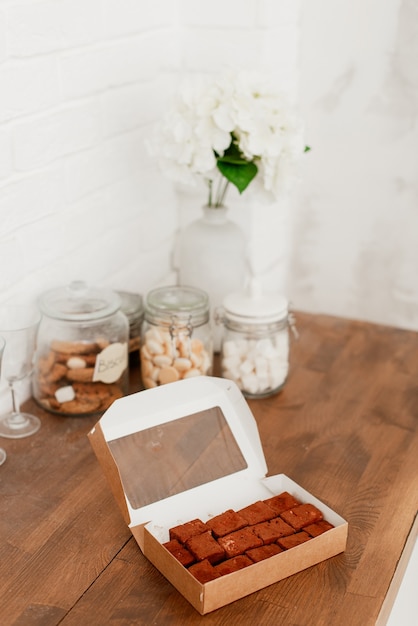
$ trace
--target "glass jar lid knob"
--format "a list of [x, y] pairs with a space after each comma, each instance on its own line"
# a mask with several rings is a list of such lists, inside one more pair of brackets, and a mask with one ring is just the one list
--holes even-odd
[[237, 321], [244, 321], [248, 323], [255, 323], [260, 322], [267, 323], [279, 321], [285, 319], [288, 314], [288, 302], [285, 297], [277, 293], [268, 292], [263, 292], [260, 282], [256, 278], [252, 278], [248, 283], [246, 289], [240, 292], [233, 292], [225, 297], [223, 304], [226, 316]]

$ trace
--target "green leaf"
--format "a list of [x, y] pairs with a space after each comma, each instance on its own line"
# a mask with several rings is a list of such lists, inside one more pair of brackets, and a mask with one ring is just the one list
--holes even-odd
[[230, 145], [222, 157], [217, 156], [217, 166], [222, 175], [230, 182], [237, 187], [239, 193], [242, 193], [247, 187], [257, 174], [258, 168], [256, 164], [247, 160], [241, 152], [237, 144], [233, 140]]
[[240, 194], [244, 191], [255, 177], [257, 175], [258, 169], [255, 163], [250, 162], [238, 163], [231, 162], [227, 159], [218, 159], [217, 166], [222, 175], [237, 188]]
[[309, 146], [305, 146], [304, 152], [306, 153], [307, 152], [311, 150], [311, 147]]
[[225, 151], [222, 157], [216, 155], [218, 162], [222, 162], [234, 164], [245, 164], [249, 162], [240, 151], [238, 146], [232, 141], [230, 145]]

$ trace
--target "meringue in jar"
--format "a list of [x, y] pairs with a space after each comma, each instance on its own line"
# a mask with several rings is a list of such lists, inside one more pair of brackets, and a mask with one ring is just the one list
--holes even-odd
[[223, 332], [221, 350], [221, 376], [234, 381], [245, 396], [251, 398], [266, 397], [281, 391], [286, 381], [289, 369], [289, 317], [287, 300], [278, 294], [262, 293], [253, 283], [247, 291], [229, 294], [224, 300], [222, 311], [218, 311], [218, 322], [223, 323]]

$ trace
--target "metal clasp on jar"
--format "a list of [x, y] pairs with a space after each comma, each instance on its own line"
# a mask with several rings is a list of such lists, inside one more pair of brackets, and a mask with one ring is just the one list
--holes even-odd
[[289, 311], [288, 316], [288, 324], [295, 340], [299, 340], [299, 333], [296, 326], [296, 320], [295, 316], [293, 312]]
[[184, 351], [185, 351], [189, 357], [192, 351], [191, 346], [191, 340], [193, 332], [192, 316], [189, 316], [185, 325], [183, 321], [180, 322], [178, 315], [171, 315], [171, 323], [169, 327], [169, 331], [172, 348], [173, 357], [177, 355], [179, 345], [182, 346]]
[[224, 307], [220, 306], [214, 310], [214, 320], [217, 326], [218, 325], [224, 325], [225, 319], [225, 311]]

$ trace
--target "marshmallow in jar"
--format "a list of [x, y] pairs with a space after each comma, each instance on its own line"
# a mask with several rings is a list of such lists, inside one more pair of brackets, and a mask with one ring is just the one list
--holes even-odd
[[149, 388], [191, 377], [211, 374], [213, 362], [213, 341], [209, 318], [209, 297], [205, 291], [195, 288], [183, 286], [169, 286], [155, 289], [148, 293], [146, 300], [140, 353], [142, 381], [145, 388]]
[[224, 325], [221, 352], [221, 375], [234, 381], [245, 396], [251, 398], [266, 397], [281, 390], [286, 380], [289, 366], [288, 301], [278, 294], [262, 294], [254, 283], [246, 291], [229, 294], [224, 300], [222, 314], [218, 318]]

